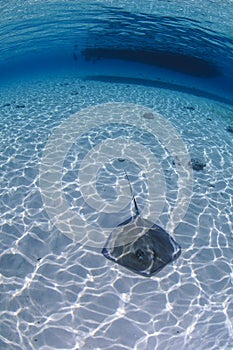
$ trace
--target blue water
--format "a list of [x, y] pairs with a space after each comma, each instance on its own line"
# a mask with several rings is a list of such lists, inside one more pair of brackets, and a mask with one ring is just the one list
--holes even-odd
[[[230, 32], [232, 18], [231, 3], [222, 5], [222, 13], [212, 22], [211, 17], [217, 16], [212, 3], [203, 4], [203, 11], [210, 15], [205, 17], [197, 13], [195, 17], [185, 17], [186, 12], [199, 9], [184, 4], [182, 10], [175, 16], [170, 15], [172, 8], [159, 5], [164, 2], [159, 1], [153, 6], [156, 13], [130, 12], [120, 7], [113, 7], [99, 3], [93, 4], [56, 3], [56, 6], [49, 2], [45, 4], [41, 14], [39, 2], [32, 7], [28, 5], [23, 9], [18, 9], [12, 18], [6, 7], [1, 30], [1, 50], [0, 65], [1, 79], [7, 78], [12, 75], [47, 69], [64, 67], [74, 69], [80, 74], [82, 70], [83, 59], [87, 50], [95, 50], [98, 57], [98, 50], [109, 51], [105, 58], [124, 59], [128, 57], [127, 61], [145, 63], [146, 66], [125, 68], [133, 78], [141, 69], [141, 74], [148, 72], [156, 80], [157, 73], [162, 80], [172, 78], [179, 83], [183, 81], [186, 86], [194, 86], [206, 90], [211, 89], [219, 95], [226, 96], [232, 101], [233, 72], [232, 57], [233, 40]], [[109, 63], [103, 65], [108, 67], [108, 74], [114, 71]], [[117, 62], [118, 67], [117, 76], [121, 70], [121, 62]], [[120, 53], [129, 51], [130, 55]], [[89, 58], [95, 58], [94, 52]], [[162, 72], [157, 72], [158, 68], [162, 68]], [[116, 67], [115, 61], [112, 65]], [[148, 63], [153, 67], [148, 67]]]
[[[0, 349], [39, 350], [64, 349], [68, 350], [109, 349], [117, 350], [128, 349], [146, 350], [179, 348], [183, 350], [233, 349], [233, 242], [232, 238], [233, 216], [233, 181], [232, 176], [233, 136], [233, 2], [229, 0], [219, 2], [210, 0], [174, 1], [151, 0], [143, 1], [110, 0], [93, 2], [83, 1], [10, 1], [1, 5], [0, 48], [0, 257]], [[182, 248], [182, 253], [178, 260], [150, 278], [142, 277], [106, 259], [100, 252], [113, 228], [128, 219], [133, 211], [129, 187], [114, 160], [125, 156], [128, 160], [129, 177], [139, 207], [148, 216], [158, 200], [160, 210], [157, 224], [173, 235]], [[119, 211], [107, 211], [105, 204], [113, 205], [121, 190], [126, 201]], [[190, 158], [197, 159], [204, 164], [202, 171], [191, 170]], [[73, 233], [69, 232], [73, 212], [80, 220]], [[172, 227], [169, 220], [176, 215], [179, 220], [178, 225]], [[59, 191], [64, 193], [68, 210], [59, 196]], [[185, 211], [181, 217], [175, 210], [178, 198], [180, 212]], [[184, 159], [180, 147], [187, 152]], [[183, 188], [185, 201], [180, 200]], [[96, 184], [92, 185], [94, 170]]]

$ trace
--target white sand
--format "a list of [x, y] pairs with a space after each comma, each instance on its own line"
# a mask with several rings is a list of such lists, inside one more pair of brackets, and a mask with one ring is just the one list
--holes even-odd
[[[233, 216], [233, 181], [232, 177], [233, 153], [233, 134], [226, 131], [227, 126], [233, 123], [233, 108], [218, 102], [170, 90], [139, 86], [83, 81], [67, 73], [59, 76], [43, 77], [7, 86], [1, 91], [1, 113], [0, 130], [1, 188], [0, 198], [1, 204], [0, 283], [1, 326], [0, 349], [83, 349], [160, 349], [229, 349], [233, 347], [233, 285], [233, 238], [232, 234]], [[58, 231], [49, 220], [41, 200], [39, 182], [39, 164], [43, 149], [53, 129], [72, 114], [85, 107], [106, 102], [123, 102], [139, 104], [149, 107], [160, 113], [172, 123], [188, 147], [191, 157], [205, 159], [206, 165], [203, 171], [193, 173], [193, 192], [190, 206], [185, 217], [175, 231], [175, 237], [182, 247], [182, 254], [176, 262], [166, 267], [157, 275], [149, 279], [141, 277], [105, 259], [99, 251], [86, 247], [81, 247]]]

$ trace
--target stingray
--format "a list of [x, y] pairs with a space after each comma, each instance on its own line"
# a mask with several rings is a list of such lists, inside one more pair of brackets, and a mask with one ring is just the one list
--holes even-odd
[[176, 242], [172, 236], [159, 226], [141, 217], [127, 173], [125, 172], [126, 177], [129, 183], [135, 210], [135, 214], [115, 228], [110, 235], [101, 253], [108, 259], [140, 275], [149, 277], [157, 273], [168, 264], [172, 262], [179, 257], [181, 253], [181, 246]]

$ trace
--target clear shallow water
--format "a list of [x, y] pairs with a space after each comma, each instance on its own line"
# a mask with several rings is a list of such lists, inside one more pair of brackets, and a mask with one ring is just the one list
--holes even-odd
[[[190, 31], [188, 18], [183, 28], [188, 33], [182, 53], [198, 49], [198, 57], [205, 59], [208, 50], [209, 61], [214, 62], [224, 74], [210, 78], [195, 77], [172, 70], [126, 62], [108, 62], [86, 63], [80, 56], [77, 62], [74, 58], [74, 45], [78, 43], [78, 54], [87, 47], [114, 43], [105, 36], [96, 36], [101, 29], [117, 41], [118, 19], [122, 24], [122, 18], [128, 18], [129, 3], [122, 10], [109, 8], [105, 12], [101, 3], [99, 13], [94, 6], [90, 11], [85, 4], [74, 13], [83, 19], [82, 24], [95, 22], [99, 16], [106, 17], [102, 24], [94, 26], [86, 42], [86, 32], [81, 36], [74, 20], [75, 34], [67, 29], [72, 23], [71, 12], [65, 23], [63, 11], [58, 12], [55, 3], [47, 5], [51, 12], [39, 10], [39, 3], [33, 7], [18, 8], [11, 22], [4, 22], [3, 31], [2, 68], [8, 60], [8, 70], [1, 85], [1, 253], [0, 257], [1, 279], [1, 326], [0, 349], [167, 349], [178, 346], [183, 349], [231, 349], [233, 309], [232, 298], [232, 195], [233, 191], [232, 168], [232, 134], [225, 129], [232, 124], [232, 105], [223, 103], [223, 98], [231, 103], [231, 86], [224, 83], [232, 78], [227, 61], [231, 62], [230, 11], [228, 20], [224, 11], [231, 3], [221, 6], [222, 25], [219, 29], [216, 12], [212, 13], [216, 3], [208, 2], [205, 6], [210, 17], [204, 20], [197, 17], [202, 23], [202, 34], [206, 39], [203, 28], [215, 30], [209, 47], [198, 42], [194, 45], [196, 32]], [[44, 149], [54, 129], [76, 112], [95, 104], [116, 102], [137, 104], [151, 108], [158, 112], [176, 128], [187, 146], [191, 157], [203, 158], [207, 164], [203, 171], [193, 173], [193, 191], [190, 205], [184, 218], [175, 230], [175, 237], [182, 247], [182, 254], [176, 263], [167, 267], [151, 279], [142, 278], [106, 260], [97, 248], [83, 247], [60, 232], [49, 218], [41, 198], [40, 177], [39, 167]], [[172, 160], [161, 151], [159, 155], [164, 157], [163, 167], [167, 186], [167, 199], [160, 221], [162, 227], [166, 226], [177, 190], [177, 175], [172, 164]], [[131, 22], [127, 23], [127, 37], [133, 45], [146, 49], [149, 38], [138, 40], [132, 35], [138, 19], [145, 18], [144, 31], [148, 26], [148, 16], [160, 10], [150, 3], [151, 9], [148, 15], [133, 12]], [[64, 180], [63, 184], [71, 207], [78, 208], [78, 198], [73, 187], [72, 166], [73, 159], [68, 157], [64, 167]], [[36, 29], [33, 33], [25, 30], [25, 41], [19, 40], [23, 32], [7, 29], [19, 20], [24, 21], [30, 19]], [[56, 15], [53, 24], [47, 20], [46, 27], [42, 26], [43, 36], [38, 35], [38, 25], [44, 17]], [[171, 15], [171, 3], [159, 2], [162, 15]], [[174, 32], [175, 41], [170, 38], [168, 45], [179, 51], [182, 41]], [[188, 15], [196, 13], [195, 7], [178, 4]], [[39, 63], [29, 54], [34, 48], [41, 54]], [[158, 30], [168, 41], [167, 28], [161, 25]], [[145, 130], [146, 122], [141, 120], [137, 128]], [[3, 19], [11, 16], [10, 8], [6, 8]], [[44, 46], [52, 48], [49, 56], [44, 54]], [[59, 56], [61, 46], [67, 48], [65, 55]], [[164, 22], [168, 25], [175, 22], [175, 18], [169, 18]], [[60, 58], [54, 68], [55, 51]], [[27, 58], [31, 65], [26, 67], [22, 62]], [[15, 34], [11, 42], [6, 32]], [[216, 37], [225, 38], [218, 46]], [[119, 81], [108, 76], [120, 77], [125, 79]], [[127, 46], [127, 42], [119, 41], [118, 45]], [[101, 139], [105, 132], [93, 136]], [[58, 5], [69, 11], [71, 6]], [[111, 193], [111, 181], [106, 191]], [[106, 13], [116, 20], [111, 22]], [[139, 132], [137, 140], [144, 139]]]

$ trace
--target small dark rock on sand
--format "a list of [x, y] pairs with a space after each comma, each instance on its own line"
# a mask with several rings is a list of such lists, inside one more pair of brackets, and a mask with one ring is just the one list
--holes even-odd
[[143, 118], [148, 119], [154, 119], [155, 117], [155, 115], [153, 113], [149, 112], [145, 112], [142, 116]]
[[189, 161], [189, 165], [193, 168], [191, 169], [198, 171], [203, 170], [206, 165], [206, 163], [196, 158], [191, 158], [190, 163]]
[[233, 126], [228, 126], [226, 130], [231, 133], [233, 133]]

